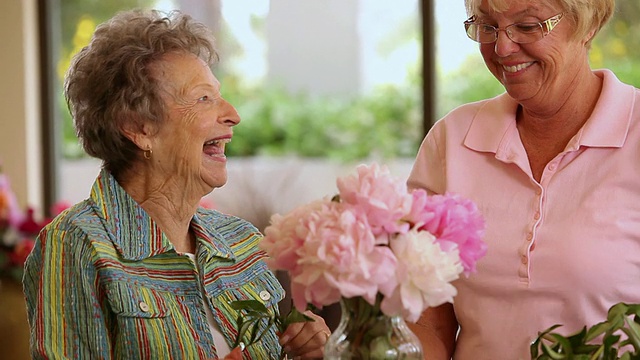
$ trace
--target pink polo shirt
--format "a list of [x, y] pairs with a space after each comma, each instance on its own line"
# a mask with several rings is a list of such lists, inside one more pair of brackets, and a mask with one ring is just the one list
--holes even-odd
[[460, 329], [454, 360], [501, 360], [530, 359], [529, 346], [539, 332], [555, 324], [564, 324], [557, 330], [569, 334], [606, 319], [607, 308], [619, 301], [640, 303], [640, 91], [621, 82], [609, 70], [597, 70], [596, 74], [604, 79], [602, 93], [592, 115], [563, 151], [548, 164], [539, 183], [533, 178], [525, 151], [518, 134], [515, 121], [517, 103], [506, 94], [488, 100], [461, 106], [436, 123], [423, 142], [408, 181], [409, 187], [422, 188], [435, 193], [456, 192], [475, 201], [487, 221], [486, 241], [488, 245], [487, 255], [479, 261], [477, 273], [456, 282], [458, 293], [453, 302]]

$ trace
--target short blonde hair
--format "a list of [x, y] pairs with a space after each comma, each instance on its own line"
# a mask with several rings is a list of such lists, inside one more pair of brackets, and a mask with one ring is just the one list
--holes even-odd
[[[608, 21], [615, 10], [615, 0], [549, 0], [551, 4], [554, 3], [561, 7], [566, 19], [570, 20], [574, 27], [574, 38], [584, 38], [590, 31], [595, 30], [594, 35], [589, 41], [589, 43]], [[487, 0], [490, 9], [497, 12], [504, 12], [510, 7], [511, 0]], [[479, 7], [483, 0], [465, 0], [465, 5], [469, 16], [477, 15], [479, 11]]]
[[204, 25], [194, 20], [188, 15], [176, 11], [165, 13], [153, 10], [129, 10], [118, 14], [97, 27], [89, 45], [83, 48], [73, 59], [65, 80], [65, 96], [75, 124], [76, 132], [84, 149], [89, 155], [101, 159], [104, 167], [116, 176], [131, 167], [132, 163], [140, 158], [141, 150], [122, 134], [121, 129], [128, 123], [136, 127], [148, 121], [156, 127], [161, 126], [165, 118], [165, 109], [159, 93], [158, 79], [154, 79], [150, 71], [150, 65], [161, 59], [164, 54], [171, 52], [192, 53], [212, 66], [218, 58], [212, 32]]

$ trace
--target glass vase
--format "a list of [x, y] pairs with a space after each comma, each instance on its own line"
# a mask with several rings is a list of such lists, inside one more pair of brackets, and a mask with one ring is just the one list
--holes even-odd
[[325, 347], [324, 359], [331, 360], [364, 359], [408, 359], [423, 360], [423, 351], [420, 341], [407, 326], [403, 318], [399, 316], [388, 316], [382, 313], [379, 306], [380, 298], [373, 306], [360, 297], [341, 300], [341, 319], [337, 328], [330, 336]]

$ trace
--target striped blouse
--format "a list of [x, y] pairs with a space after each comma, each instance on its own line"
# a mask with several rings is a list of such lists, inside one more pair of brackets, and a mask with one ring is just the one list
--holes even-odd
[[[217, 359], [215, 344], [206, 318], [202, 293], [199, 289], [197, 279], [202, 280], [208, 303], [227, 342], [231, 346], [236, 336], [236, 311], [230, 308], [230, 301], [241, 299], [254, 299], [262, 302], [273, 311], [277, 311], [277, 303], [283, 298], [283, 290], [277, 279], [267, 268], [263, 260], [266, 255], [256, 247], [262, 236], [250, 223], [238, 218], [200, 208], [192, 219], [191, 226], [197, 237], [196, 263], [176, 251], [165, 235], [148, 215], [119, 185], [112, 175], [103, 169], [93, 186], [90, 198], [74, 206], [54, 219], [41, 233], [25, 266], [24, 287], [31, 333], [31, 353], [33, 358], [82, 359]], [[277, 336], [272, 328], [260, 343], [247, 347], [243, 354], [245, 359], [273, 359], [280, 351]]]

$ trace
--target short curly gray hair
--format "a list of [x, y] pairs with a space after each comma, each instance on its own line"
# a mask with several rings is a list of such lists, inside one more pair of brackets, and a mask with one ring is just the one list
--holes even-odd
[[[590, 46], [591, 41], [607, 22], [611, 17], [615, 10], [615, 0], [548, 0], [549, 3], [557, 4], [565, 14], [565, 18], [568, 18], [572, 23], [574, 27], [574, 38], [581, 38], [587, 35], [591, 30], [595, 30], [594, 35], [586, 45]], [[499, 12], [505, 11], [509, 6], [510, 0], [487, 0], [490, 9]], [[465, 5], [469, 16], [476, 15], [482, 0], [465, 0]]]
[[83, 48], [73, 59], [65, 80], [65, 97], [75, 124], [76, 132], [84, 149], [89, 155], [101, 159], [104, 167], [116, 176], [131, 167], [132, 162], [140, 158], [141, 152], [121, 131], [126, 123], [140, 126], [145, 122], [151, 122], [158, 128], [164, 120], [165, 108], [159, 94], [159, 86], [150, 73], [149, 66], [168, 52], [184, 52], [193, 54], [212, 66], [218, 59], [212, 32], [205, 26], [186, 14], [176, 11], [165, 13], [153, 10], [130, 10], [121, 12], [97, 27], [89, 45]]

